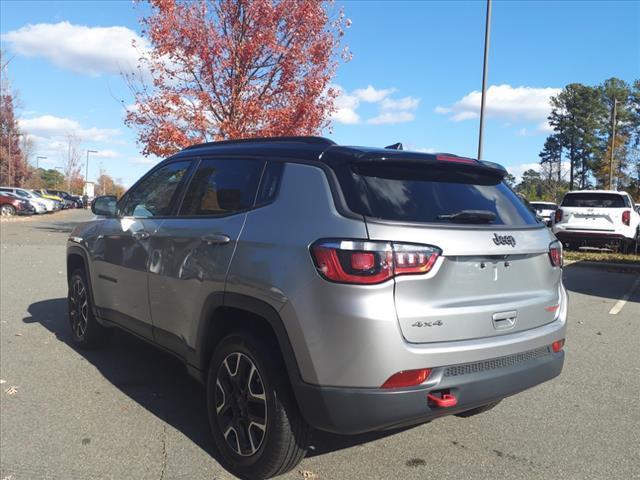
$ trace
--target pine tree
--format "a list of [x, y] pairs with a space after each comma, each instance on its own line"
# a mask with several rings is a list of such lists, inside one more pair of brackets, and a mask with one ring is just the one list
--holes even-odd
[[555, 132], [563, 150], [567, 152], [567, 156], [570, 163], [570, 176], [569, 185], [573, 190], [577, 178], [580, 188], [586, 188], [589, 184], [589, 176], [593, 169], [595, 155], [598, 150], [598, 134], [604, 118], [604, 108], [600, 100], [600, 89], [575, 83], [567, 85], [559, 95], [551, 99], [552, 111], [548, 119]]

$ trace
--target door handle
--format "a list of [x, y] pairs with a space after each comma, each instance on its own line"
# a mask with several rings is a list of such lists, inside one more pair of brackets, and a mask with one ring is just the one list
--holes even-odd
[[227, 234], [215, 233], [217, 234], [212, 234], [202, 237], [202, 240], [209, 245], [221, 245], [226, 244], [230, 242], [230, 238]]
[[149, 238], [150, 236], [149, 232], [142, 230], [138, 231], [136, 231], [132, 233], [132, 237], [136, 240], [145, 240]]

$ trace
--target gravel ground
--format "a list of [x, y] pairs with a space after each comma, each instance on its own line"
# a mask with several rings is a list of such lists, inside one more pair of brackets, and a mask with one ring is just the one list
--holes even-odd
[[[80, 352], [71, 347], [66, 318], [65, 240], [74, 224], [89, 217], [89, 212], [76, 210], [20, 221], [0, 223], [0, 319], [0, 479], [224, 479], [233, 478], [214, 460], [216, 455], [208, 432], [202, 387], [189, 379], [183, 367], [175, 359], [124, 333], [117, 333], [108, 347], [92, 352]], [[619, 479], [640, 478], [640, 288], [635, 291], [617, 316], [608, 313], [638, 279], [638, 272], [622, 273], [601, 269], [568, 267], [565, 271], [565, 283], [570, 292], [570, 315], [565, 369], [559, 378], [509, 399], [492, 411], [470, 419], [446, 418], [399, 432], [350, 437], [316, 433], [311, 451], [299, 468], [282, 478], [297, 479], [415, 479], [438, 478], [491, 479]]]

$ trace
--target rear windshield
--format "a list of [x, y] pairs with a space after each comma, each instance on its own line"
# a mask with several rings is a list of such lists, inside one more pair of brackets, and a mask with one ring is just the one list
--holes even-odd
[[553, 204], [534, 202], [530, 202], [531, 207], [538, 209], [549, 210], [553, 210], [557, 209], [557, 205]]
[[445, 170], [431, 165], [404, 167], [393, 165], [377, 165], [373, 162], [366, 164], [355, 164], [352, 169], [353, 176], [360, 184], [360, 198], [363, 211], [356, 212], [386, 220], [428, 223], [451, 224], [452, 220], [441, 217], [469, 210], [487, 211], [495, 214], [495, 219], [486, 223], [493, 225], [533, 225], [538, 223], [533, 212], [497, 177], [471, 173], [467, 171], [456, 171], [449, 168]]
[[563, 200], [562, 206], [569, 207], [580, 207], [603, 208], [623, 208], [627, 206], [624, 197], [620, 195], [607, 193], [568, 193]]

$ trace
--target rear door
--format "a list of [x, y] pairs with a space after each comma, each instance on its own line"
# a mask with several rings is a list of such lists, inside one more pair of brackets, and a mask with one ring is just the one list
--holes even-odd
[[248, 211], [252, 208], [265, 163], [263, 160], [234, 158], [205, 158], [200, 163], [187, 188], [178, 215], [165, 220], [152, 237], [150, 248], [151, 252], [149, 286], [150, 304], [156, 341], [179, 353], [186, 345], [195, 346], [196, 331], [202, 308], [208, 295], [224, 293], [227, 272]]
[[[415, 343], [453, 341], [496, 336], [529, 329], [551, 322], [555, 319], [560, 299], [560, 268], [552, 266], [549, 256], [549, 248], [553, 237], [508, 187], [495, 178], [473, 173], [469, 170], [457, 172], [448, 166], [445, 174], [435, 165], [393, 171], [389, 165], [380, 171], [374, 166], [358, 170], [373, 214], [366, 220], [370, 239], [431, 245], [441, 248], [442, 254], [432, 271], [425, 275], [407, 275], [395, 277], [395, 305], [400, 328], [407, 341]], [[483, 211], [478, 213], [456, 218], [455, 214], [464, 211]]]
[[563, 211], [563, 221], [566, 230], [583, 230], [603, 232], [612, 232], [616, 230], [616, 227], [622, 225], [622, 214], [625, 208], [630, 208], [627, 198], [622, 195], [613, 193], [587, 192], [577, 192], [573, 193], [568, 193], [563, 200], [561, 207]]

